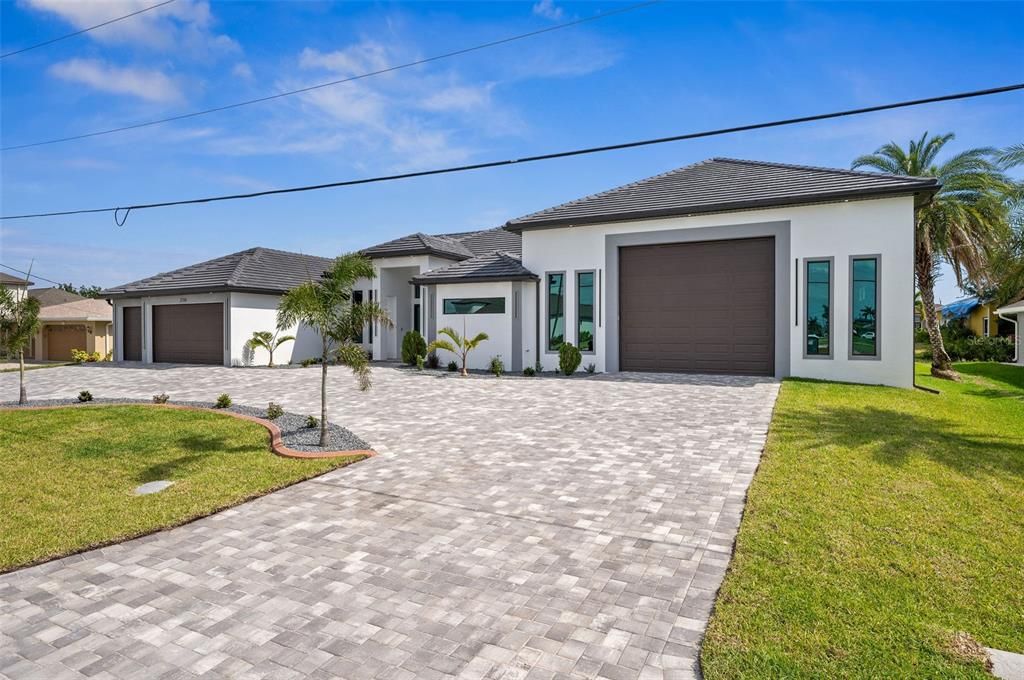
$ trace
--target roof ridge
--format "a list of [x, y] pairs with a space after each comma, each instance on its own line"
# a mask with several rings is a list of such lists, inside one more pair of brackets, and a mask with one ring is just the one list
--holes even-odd
[[810, 165], [746, 159], [727, 157], [712, 157], [710, 161], [771, 167], [776, 167], [836, 173], [861, 177], [865, 176], [872, 177], [885, 177], [902, 180], [915, 180], [934, 183], [937, 178], [914, 175], [901, 175], [878, 172]]

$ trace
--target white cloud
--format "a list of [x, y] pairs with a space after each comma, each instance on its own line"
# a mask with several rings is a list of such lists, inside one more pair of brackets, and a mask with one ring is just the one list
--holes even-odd
[[482, 86], [454, 85], [429, 93], [421, 103], [422, 108], [432, 111], [472, 111], [487, 107], [491, 102], [491, 91], [493, 87], [493, 83]]
[[[214, 20], [207, 0], [179, 0], [169, 4], [102, 27], [86, 34], [90, 39], [103, 43], [131, 43], [157, 50], [180, 49], [180, 54], [189, 54], [195, 57], [205, 57], [212, 52], [234, 52], [239, 50], [238, 44], [228, 36], [214, 32]], [[149, 7], [156, 3], [151, 0], [21, 0], [24, 6], [56, 15], [77, 29], [84, 29]]]
[[253, 72], [249, 64], [245, 62], [240, 62], [235, 64], [232, 70], [232, 74], [238, 78], [245, 80], [251, 80], [253, 77]]
[[317, 68], [329, 70], [342, 76], [352, 76], [382, 70], [398, 63], [390, 61], [390, 50], [380, 43], [368, 39], [343, 49], [325, 53], [315, 49], [307, 47], [300, 53], [299, 63], [302, 68], [313, 69]]
[[173, 79], [157, 70], [109, 65], [97, 59], [85, 59], [77, 58], [54, 64], [48, 69], [51, 75], [68, 81], [81, 83], [99, 91], [135, 96], [147, 101], [165, 103], [183, 100], [182, 93]]
[[532, 11], [535, 15], [555, 21], [561, 20], [564, 16], [564, 12], [562, 8], [556, 6], [553, 0], [540, 0], [533, 5]]

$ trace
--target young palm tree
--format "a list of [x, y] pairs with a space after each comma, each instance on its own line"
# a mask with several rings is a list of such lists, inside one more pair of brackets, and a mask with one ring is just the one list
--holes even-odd
[[468, 376], [467, 359], [469, 353], [489, 337], [486, 333], [481, 332], [471, 339], [465, 336], [465, 318], [463, 336], [449, 326], [438, 330], [439, 335], [446, 335], [451, 340], [437, 339], [430, 343], [427, 348], [428, 353], [441, 349], [461, 357], [461, 376]]
[[251, 350], [262, 348], [268, 351], [269, 356], [268, 367], [274, 367], [273, 358], [274, 351], [280, 347], [285, 342], [296, 340], [294, 335], [289, 335], [279, 336], [278, 333], [273, 333], [269, 331], [255, 331], [252, 337], [246, 343], [246, 347]]
[[321, 364], [321, 397], [320, 446], [328, 447], [326, 390], [328, 365], [333, 353], [339, 363], [350, 366], [361, 390], [365, 391], [371, 387], [369, 359], [365, 351], [351, 340], [366, 323], [376, 322], [389, 327], [392, 323], [386, 311], [374, 302], [352, 303], [352, 289], [360, 278], [373, 278], [374, 272], [371, 260], [354, 252], [337, 258], [332, 267], [318, 279], [301, 284], [285, 293], [278, 304], [277, 317], [278, 330], [284, 330], [302, 322], [320, 335], [322, 341]]
[[936, 136], [925, 134], [918, 140], [911, 140], [906, 151], [894, 142], [883, 145], [874, 153], [854, 159], [853, 168], [870, 168], [891, 174], [938, 178], [942, 186], [931, 202], [915, 213], [915, 276], [924, 311], [922, 319], [932, 347], [932, 375], [957, 380], [935, 319], [934, 287], [939, 264], [944, 260], [953, 269], [958, 285], [963, 285], [965, 280], [980, 281], [986, 279], [990, 256], [999, 243], [1009, 235], [1008, 216], [1008, 197], [1013, 189], [1013, 183], [1003, 173], [997, 150], [989, 148], [978, 148], [966, 150], [939, 163], [937, 159], [943, 147], [955, 137], [952, 133]]
[[25, 294], [20, 299], [16, 298], [12, 290], [4, 287], [0, 287], [0, 345], [7, 353], [17, 353], [19, 361], [19, 405], [27, 402], [25, 379], [24, 354], [40, 324], [39, 320], [40, 304], [38, 300]]

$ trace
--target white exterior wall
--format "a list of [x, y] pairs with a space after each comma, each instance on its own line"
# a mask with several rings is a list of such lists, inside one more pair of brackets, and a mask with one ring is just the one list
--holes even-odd
[[[258, 366], [267, 365], [270, 356], [266, 350], [260, 348], [251, 353], [245, 346], [255, 331], [277, 332], [277, 307], [281, 296], [274, 295], [232, 292], [230, 296], [231, 307], [229, 324], [230, 336], [231, 365], [240, 366], [251, 365]], [[321, 356], [320, 336], [304, 324], [280, 331], [279, 336], [292, 335], [297, 339], [283, 344], [275, 351], [274, 360], [276, 365], [298, 362], [305, 358]]]
[[[510, 282], [489, 282], [485, 283], [443, 284], [436, 285], [436, 318], [437, 328], [451, 327], [461, 335], [472, 337], [481, 332], [487, 333], [489, 337], [468, 355], [467, 368], [486, 370], [492, 357], [500, 355], [508, 371], [512, 371], [512, 338], [513, 320], [512, 289], [514, 284]], [[505, 314], [463, 314], [449, 315], [443, 313], [443, 299], [448, 298], [476, 298], [480, 297], [505, 297]], [[461, 358], [440, 349], [437, 353], [442, 366], [453, 360], [461, 366]]]
[[[601, 278], [597, 351], [583, 362], [594, 361], [599, 371], [617, 370], [617, 366], [608, 366], [608, 328], [618, 320], [607, 318], [608, 300], [618, 292], [609, 287], [606, 272], [607, 256], [606, 237], [624, 234], [788, 222], [788, 303], [777, 308], [776, 316], [783, 315], [789, 329], [788, 372], [777, 357], [776, 370], [780, 377], [785, 375], [843, 381], [911, 387], [913, 383], [913, 197], [892, 198], [706, 215], [523, 231], [523, 265], [541, 277], [540, 314], [541, 337], [546, 323], [545, 273], [566, 271], [566, 338], [576, 344], [575, 270], [598, 270]], [[800, 258], [799, 288], [804, 285], [803, 258], [834, 257], [833, 277], [833, 359], [803, 359], [803, 320], [795, 319], [797, 287], [794, 277], [794, 259]], [[881, 254], [879, 290], [879, 359], [849, 359], [849, 256]], [[523, 347], [524, 365], [531, 365], [537, 351], [538, 336], [532, 313], [525, 317]], [[540, 356], [546, 370], [557, 369], [557, 354], [547, 353], [542, 346]], [[801, 316], [804, 292], [799, 290]], [[779, 237], [775, 247], [782, 247]]]

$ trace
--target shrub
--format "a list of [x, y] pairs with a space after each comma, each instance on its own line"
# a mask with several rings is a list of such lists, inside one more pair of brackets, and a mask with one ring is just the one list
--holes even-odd
[[152, 398], [154, 404], [163, 404], [167, 403], [169, 399], [169, 395], [165, 393], [160, 393], [162, 394], [154, 395]]
[[84, 390], [79, 393], [77, 398], [79, 402], [88, 402], [93, 400], [93, 397], [90, 391]]
[[459, 367], [457, 363], [454, 361], [450, 361], [447, 365], [447, 370], [450, 372], [454, 372], [458, 371]]
[[89, 354], [83, 350], [75, 349], [71, 349], [71, 355], [72, 361], [77, 364], [87, 361], [89, 357]]
[[1013, 354], [1013, 343], [1009, 337], [970, 337], [952, 339], [946, 346], [947, 352], [954, 361], [979, 361], [1008, 362], [1012, 360]]
[[431, 369], [438, 369], [440, 365], [440, 360], [435, 352], [430, 352], [427, 356], [426, 363], [427, 367]]
[[915, 330], [914, 335], [914, 340], [915, 344], [926, 344], [930, 342], [930, 339], [927, 330], [922, 327], [922, 328]]
[[559, 348], [559, 370], [566, 375], [572, 375], [578, 368], [582, 361], [582, 355], [579, 349], [570, 343], [564, 341]]
[[497, 377], [499, 377], [506, 371], [500, 355], [498, 355], [491, 358], [489, 365], [489, 371]]
[[113, 354], [113, 350], [109, 350], [105, 355], [104, 354], [103, 361], [108, 362], [112, 361]]
[[310, 428], [315, 428], [319, 426], [319, 419], [312, 415], [307, 415], [305, 423], [305, 427]]
[[523, 375], [528, 377], [532, 377], [536, 375], [536, 370], [532, 367], [527, 366], [529, 367], [524, 368], [523, 373]]
[[88, 355], [87, 362], [100, 362], [102, 359], [102, 355], [98, 352], [93, 352]]
[[226, 408], [232, 405], [232, 401], [230, 397], [227, 393], [223, 393], [217, 397], [215, 404], [215, 408]]
[[427, 354], [427, 344], [425, 340], [418, 331], [413, 330], [406, 333], [403, 338], [401, 350], [401, 355], [403, 363], [410, 365], [418, 364], [417, 360], [421, 357]]
[[421, 371], [424, 370], [426, 358], [423, 356], [416, 356], [416, 365], [417, 369]]
[[594, 363], [590, 363], [586, 366], [585, 371], [589, 374], [594, 374], [596, 371], [596, 366]]
[[266, 412], [266, 417], [270, 420], [274, 420], [280, 417], [284, 414], [283, 408], [278, 404], [274, 402], [269, 402]]

